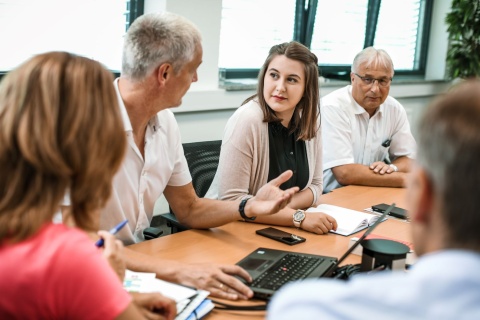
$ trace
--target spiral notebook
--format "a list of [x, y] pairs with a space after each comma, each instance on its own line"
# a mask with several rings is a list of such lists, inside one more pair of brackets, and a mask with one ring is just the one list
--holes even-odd
[[[375, 223], [379, 217], [379, 215], [375, 213], [370, 213], [357, 211], [337, 206], [326, 204], [321, 204], [319, 206], [307, 209], [306, 212], [322, 212], [327, 214], [331, 216], [336, 219], [338, 225], [337, 230], [331, 230], [330, 232], [342, 235], [347, 236], [362, 230]], [[381, 218], [384, 220], [387, 218]]]

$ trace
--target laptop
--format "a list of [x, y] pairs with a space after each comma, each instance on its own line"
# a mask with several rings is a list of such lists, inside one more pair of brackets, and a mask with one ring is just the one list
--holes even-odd
[[249, 254], [236, 264], [243, 268], [251, 275], [253, 282], [249, 285], [254, 293], [254, 297], [258, 299], [269, 300], [274, 293], [282, 286], [291, 281], [313, 278], [330, 277], [338, 266], [373, 230], [389, 213], [396, 205], [392, 204], [343, 255], [340, 259], [332, 257], [265, 248], [258, 248]]

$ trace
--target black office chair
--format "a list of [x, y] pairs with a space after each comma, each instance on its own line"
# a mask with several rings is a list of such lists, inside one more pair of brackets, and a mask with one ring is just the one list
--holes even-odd
[[[192, 178], [192, 183], [198, 197], [204, 197], [208, 190], [213, 180], [218, 166], [222, 140], [214, 140], [212, 141], [207, 141], [188, 143], [184, 143], [183, 146], [184, 152]], [[172, 208], [170, 208], [170, 213], [160, 215], [166, 220], [167, 226], [171, 228], [171, 234], [189, 229], [188, 227], [181, 225], [176, 218]]]

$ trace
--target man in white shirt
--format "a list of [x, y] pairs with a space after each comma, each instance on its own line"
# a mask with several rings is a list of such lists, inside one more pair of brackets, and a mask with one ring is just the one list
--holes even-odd
[[478, 166], [480, 162], [480, 83], [479, 80], [464, 84], [438, 100], [428, 108], [420, 123], [418, 159], [412, 166], [407, 191], [414, 247], [419, 258], [410, 271], [380, 271], [374, 274], [356, 275], [348, 281], [330, 279], [312, 280], [290, 284], [281, 289], [274, 297], [269, 306], [268, 318], [277, 320], [292, 319], [480, 319], [480, 231], [480, 222], [478, 188], [480, 177]]
[[[201, 37], [197, 28], [185, 18], [170, 13], [142, 15], [131, 25], [125, 37], [121, 75], [114, 83], [119, 99], [128, 145], [124, 162], [115, 177], [112, 196], [101, 214], [100, 227], [107, 230], [128, 218], [128, 224], [117, 235], [126, 245], [143, 240], [142, 230], [150, 226], [155, 202], [163, 193], [181, 223], [192, 228], [207, 228], [219, 226], [240, 219], [254, 219], [257, 215], [274, 214], [286, 205], [298, 188], [282, 191], [278, 186], [291, 177], [291, 172], [286, 172], [263, 187], [260, 193], [247, 201], [222, 201], [198, 198], [192, 185], [192, 181], [183, 151], [179, 129], [173, 114], [169, 109], [181, 105], [182, 99], [192, 83], [197, 81], [197, 69], [202, 61]], [[127, 268], [136, 271], [155, 272], [159, 278], [207, 290], [214, 296], [227, 299], [249, 299], [254, 293], [233, 275], [252, 280], [245, 270], [235, 265], [197, 264], [187, 264], [161, 259], [132, 251], [126, 247]]]
[[384, 50], [378, 50], [372, 47], [368, 47], [356, 55], [351, 68], [351, 84], [327, 95], [321, 99], [321, 119], [323, 150], [324, 192], [328, 192], [336, 188], [347, 185], [358, 185], [400, 187], [405, 186], [405, 174], [409, 171], [411, 160], [415, 154], [416, 146], [404, 108], [399, 102], [389, 95], [390, 86], [394, 73], [393, 61]]

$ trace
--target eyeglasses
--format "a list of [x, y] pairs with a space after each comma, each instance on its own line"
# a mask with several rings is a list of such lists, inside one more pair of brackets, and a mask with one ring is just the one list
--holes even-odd
[[392, 78], [381, 78], [379, 79], [370, 77], [360, 76], [359, 74], [355, 73], [353, 73], [357, 76], [362, 80], [364, 84], [369, 86], [374, 84], [373, 83], [376, 81], [380, 87], [387, 87], [391, 84]]

